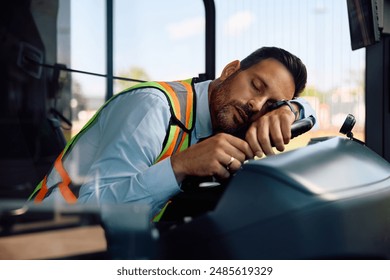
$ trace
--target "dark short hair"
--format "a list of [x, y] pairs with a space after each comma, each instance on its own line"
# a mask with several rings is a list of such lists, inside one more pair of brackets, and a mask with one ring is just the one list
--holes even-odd
[[283, 49], [275, 47], [263, 47], [258, 49], [249, 55], [241, 61], [240, 69], [245, 70], [258, 63], [265, 59], [272, 58], [277, 60], [283, 64], [289, 71], [292, 75], [295, 83], [295, 88], [294, 97], [297, 97], [304, 89], [306, 85], [307, 79], [307, 71], [305, 66], [299, 58], [287, 51]]

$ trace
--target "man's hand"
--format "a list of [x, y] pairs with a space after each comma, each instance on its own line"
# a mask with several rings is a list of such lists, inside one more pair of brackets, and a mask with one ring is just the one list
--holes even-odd
[[249, 145], [243, 140], [228, 134], [220, 133], [192, 146], [182, 152], [171, 155], [171, 164], [177, 180], [179, 183], [183, 181], [185, 177], [189, 175], [200, 176], [215, 176], [221, 178], [228, 178], [230, 174], [236, 172], [241, 166], [243, 162], [247, 159], [253, 158], [254, 156]]
[[246, 134], [245, 138], [254, 153], [257, 157], [262, 157], [263, 154], [270, 155], [274, 154], [272, 147], [273, 144], [278, 151], [284, 151], [286, 143], [287, 145], [291, 138], [291, 126], [295, 119], [294, 113], [286, 105], [269, 112], [252, 122]]

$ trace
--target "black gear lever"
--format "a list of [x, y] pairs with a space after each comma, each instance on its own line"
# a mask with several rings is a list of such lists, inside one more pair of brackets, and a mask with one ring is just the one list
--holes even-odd
[[355, 138], [352, 132], [352, 130], [355, 124], [356, 124], [356, 120], [354, 116], [352, 114], [348, 114], [342, 126], [339, 131], [340, 133], [344, 134], [349, 138], [354, 141], [359, 143], [363, 145], [365, 145], [365, 143]]

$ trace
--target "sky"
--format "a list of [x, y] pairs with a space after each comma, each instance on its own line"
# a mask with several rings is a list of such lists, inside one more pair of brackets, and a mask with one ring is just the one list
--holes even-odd
[[[217, 15], [216, 31], [217, 35], [216, 68], [216, 75], [219, 75], [226, 64], [235, 59], [242, 59], [249, 53], [262, 46], [276, 46], [284, 48], [300, 57], [308, 69], [308, 84], [323, 91], [330, 91], [342, 86], [353, 87], [364, 71], [364, 50], [351, 51], [346, 5], [346, 1], [330, 0], [215, 0]], [[204, 32], [204, 9], [202, 0], [114, 0], [114, 74], [118, 75], [132, 67], [142, 67], [152, 80], [172, 80], [188, 78], [203, 72], [205, 67], [204, 57], [205, 53]], [[105, 74], [105, 0], [72, 0], [71, 5], [71, 64], [72, 68], [101, 73]], [[80, 81], [84, 94], [88, 96], [105, 96], [105, 79], [77, 75], [74, 78]]]

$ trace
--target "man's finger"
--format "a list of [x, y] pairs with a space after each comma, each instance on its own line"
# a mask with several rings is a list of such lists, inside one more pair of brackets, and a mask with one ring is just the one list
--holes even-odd
[[263, 152], [263, 151], [258, 141], [257, 136], [257, 130], [255, 126], [251, 126], [247, 131], [245, 139], [249, 145], [254, 155], [260, 158], [264, 155]]
[[272, 146], [270, 137], [270, 133], [269, 128], [270, 130], [269, 123], [270, 122], [263, 122], [261, 127], [262, 128], [257, 130], [257, 139], [263, 151], [266, 155], [273, 155], [274, 153]]

